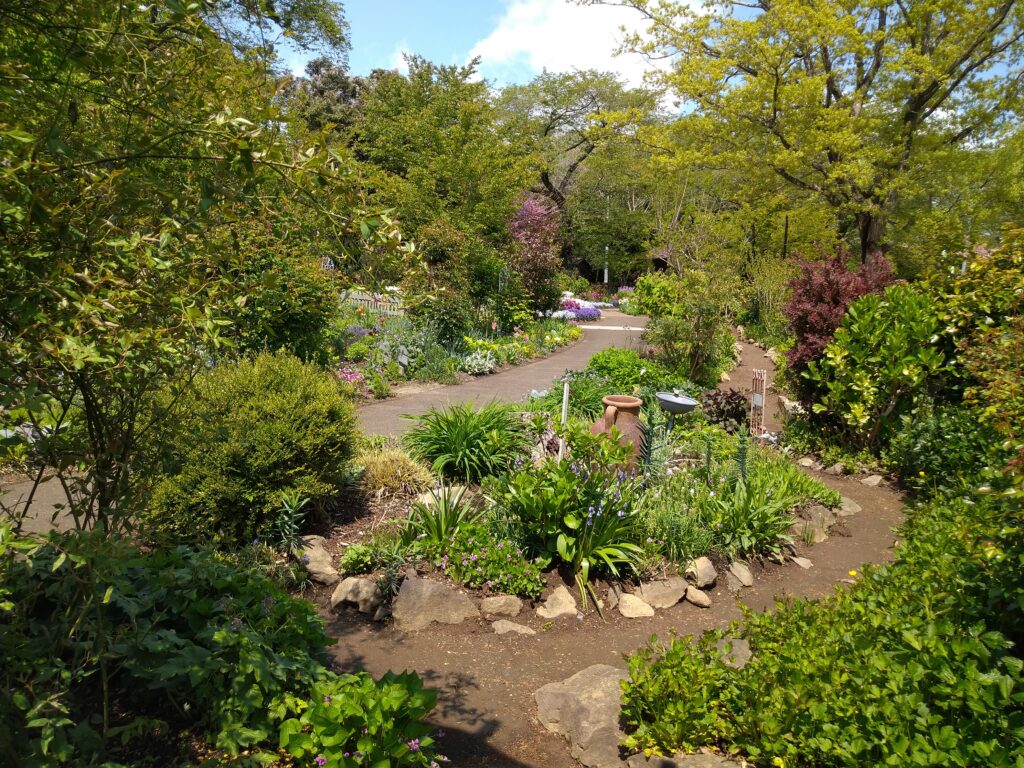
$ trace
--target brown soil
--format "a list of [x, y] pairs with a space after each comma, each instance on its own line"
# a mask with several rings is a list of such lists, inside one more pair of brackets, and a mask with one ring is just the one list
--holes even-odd
[[[568, 768], [576, 765], [563, 738], [549, 733], [536, 721], [533, 692], [542, 685], [565, 678], [596, 662], [624, 667], [624, 656], [645, 645], [652, 635], [691, 634], [723, 626], [741, 617], [741, 603], [755, 610], [770, 610], [779, 598], [821, 598], [856, 579], [863, 564], [891, 560], [895, 528], [902, 519], [902, 498], [888, 486], [866, 487], [854, 477], [835, 477], [811, 473], [863, 507], [863, 511], [842, 521], [827, 541], [810, 548], [799, 544], [800, 554], [814, 561], [809, 571], [792, 564], [754, 563], [755, 585], [734, 595], [726, 586], [723, 572], [712, 594], [713, 607], [704, 610], [683, 602], [650, 618], [626, 619], [614, 611], [549, 622], [539, 618], [529, 604], [515, 621], [535, 629], [537, 636], [495, 635], [487, 620], [468, 621], [459, 626], [434, 626], [419, 633], [405, 634], [349, 610], [331, 612], [327, 607], [328, 587], [312, 595], [326, 614], [328, 631], [339, 640], [331, 653], [347, 669], [363, 669], [377, 676], [387, 671], [414, 670], [439, 692], [438, 705], [431, 719], [447, 732], [439, 741], [454, 765], [547, 768]], [[723, 386], [750, 389], [752, 367], [766, 368], [771, 383], [772, 364], [755, 345], [744, 344], [742, 362]], [[768, 430], [778, 429], [775, 395], [769, 395], [765, 414]], [[358, 519], [345, 526], [345, 536], [360, 531]]]

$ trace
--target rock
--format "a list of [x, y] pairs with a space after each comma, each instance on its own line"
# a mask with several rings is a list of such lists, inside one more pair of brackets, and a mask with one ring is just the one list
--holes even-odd
[[538, 689], [534, 695], [538, 710], [538, 718], [545, 728], [568, 739], [573, 757], [589, 768], [620, 768], [619, 743], [621, 735], [618, 727], [621, 693], [620, 682], [628, 675], [625, 671], [607, 665], [599, 664], [588, 667], [563, 681], [549, 684]]
[[491, 615], [518, 616], [522, 608], [522, 602], [519, 598], [509, 595], [498, 595], [482, 599], [480, 611], [484, 616]]
[[728, 373], [723, 371], [720, 375], [720, 383], [731, 382], [731, 377]]
[[380, 605], [376, 610], [373, 617], [373, 621], [378, 622], [383, 621], [392, 616], [391, 608], [385, 605]]
[[334, 559], [325, 547], [326, 540], [321, 536], [307, 536], [301, 540], [303, 548], [302, 560], [312, 580], [323, 585], [331, 585], [337, 583], [340, 578], [340, 574], [334, 567]]
[[790, 559], [796, 564], [803, 569], [810, 569], [813, 565], [812, 561], [808, 559], [803, 557], [794, 556]]
[[860, 481], [863, 485], [871, 487], [877, 487], [881, 483], [883, 479], [880, 475], [875, 474], [861, 479]]
[[797, 463], [800, 466], [806, 468], [812, 468], [817, 462], [813, 458], [809, 456], [805, 456], [798, 460]]
[[709, 558], [705, 557], [699, 557], [690, 563], [687, 567], [685, 572], [687, 576], [692, 576], [695, 582], [697, 587], [702, 589], [714, 586], [717, 579], [717, 572]]
[[[742, 669], [747, 663], [751, 659], [752, 655], [748, 641], [737, 638], [723, 638], [716, 643], [717, 647], [723, 654], [723, 662], [738, 669]], [[726, 650], [731, 646], [731, 650]]]
[[610, 610], [616, 608], [622, 591], [618, 585], [612, 584], [614, 585], [609, 586], [607, 594], [607, 606]]
[[409, 575], [404, 581], [393, 606], [393, 611], [396, 627], [403, 631], [415, 631], [423, 629], [432, 623], [457, 624], [468, 618], [479, 617], [479, 611], [470, 599], [466, 595], [438, 582]]
[[685, 596], [686, 601], [699, 607], [706, 608], [711, 607], [711, 599], [705, 592], [689, 584], [686, 591]]
[[841, 462], [837, 462], [824, 470], [825, 474], [832, 476], [839, 476], [845, 474], [845, 466]]
[[553, 619], [561, 617], [575, 617], [577, 613], [577, 606], [574, 598], [567, 588], [563, 585], [554, 590], [545, 601], [543, 605], [536, 609], [537, 616], [547, 619]]
[[671, 758], [659, 756], [648, 757], [642, 753], [630, 756], [625, 763], [626, 768], [739, 768], [739, 764], [723, 756], [713, 753], [681, 755]]
[[748, 566], [742, 562], [736, 561], [730, 564], [730, 572], [740, 583], [743, 587], [753, 587], [753, 576]]
[[764, 357], [768, 359], [773, 363], [777, 363], [780, 357], [779, 353], [777, 351], [774, 347], [770, 347], [764, 352]]
[[726, 572], [726, 587], [733, 593], [737, 592], [744, 587], [741, 582], [730, 572]]
[[779, 395], [778, 398], [779, 408], [785, 416], [792, 417], [802, 415], [805, 411], [802, 405], [798, 402], [781, 395]]
[[536, 632], [532, 629], [523, 625], [518, 624], [504, 619], [493, 622], [492, 626], [495, 634], [502, 635], [510, 633], [531, 636], [536, 635]]
[[683, 599], [688, 587], [686, 580], [678, 575], [667, 579], [641, 584], [636, 595], [650, 606], [663, 609], [671, 607]]
[[378, 585], [370, 579], [357, 577], [348, 577], [341, 582], [335, 590], [330, 599], [331, 608], [335, 608], [344, 603], [352, 603], [356, 605], [361, 613], [373, 613], [383, 602], [383, 595]]
[[633, 594], [625, 593], [620, 596], [617, 608], [620, 614], [627, 618], [635, 618], [652, 616], [656, 613], [653, 608], [640, 598]]
[[851, 516], [862, 511], [862, 507], [856, 502], [846, 497], [842, 497], [840, 506], [837, 511], [837, 515], [843, 517]]
[[836, 520], [836, 514], [822, 505], [816, 504], [809, 508], [804, 513], [805, 517], [800, 534], [802, 538], [810, 543], [817, 544], [827, 540], [829, 530]]

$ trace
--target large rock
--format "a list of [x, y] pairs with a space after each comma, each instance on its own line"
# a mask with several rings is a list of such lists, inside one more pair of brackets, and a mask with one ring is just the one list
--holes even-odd
[[504, 619], [493, 622], [492, 627], [496, 635], [501, 635], [513, 633], [530, 636], [536, 635], [536, 632], [530, 628]]
[[730, 572], [743, 587], [753, 587], [753, 576], [748, 566], [742, 562], [736, 561], [730, 564]]
[[825, 469], [825, 473], [832, 476], [839, 476], [845, 474], [845, 466], [841, 462], [837, 462]]
[[302, 539], [303, 553], [301, 560], [313, 581], [325, 585], [331, 585], [337, 583], [340, 578], [340, 574], [334, 567], [334, 559], [326, 549], [324, 536], [307, 536]]
[[792, 561], [801, 568], [805, 570], [810, 569], [813, 565], [812, 561], [806, 558], [797, 556], [792, 556]]
[[819, 463], [812, 457], [810, 456], [801, 457], [797, 462], [798, 465], [805, 468], [812, 468]]
[[717, 579], [717, 572], [709, 558], [705, 557], [699, 557], [690, 563], [685, 571], [686, 575], [693, 578], [697, 587], [703, 589], [714, 586]]
[[705, 592], [689, 584], [685, 594], [686, 601], [699, 607], [706, 608], [711, 607], [711, 599]]
[[837, 515], [844, 517], [851, 516], [862, 511], [862, 507], [856, 502], [846, 497], [842, 497], [840, 506], [837, 511]]
[[457, 624], [468, 618], [479, 617], [479, 611], [470, 599], [466, 595], [438, 582], [409, 575], [404, 581], [393, 606], [393, 614], [396, 627], [403, 631], [417, 631], [425, 628], [432, 623]]
[[537, 690], [534, 695], [538, 708], [538, 719], [548, 730], [566, 737], [570, 743], [572, 756], [589, 768], [622, 768], [618, 745], [621, 735], [618, 726], [621, 694], [620, 681], [626, 677], [626, 671], [606, 665], [599, 664], [588, 667], [563, 681], [546, 685]]
[[641, 584], [635, 595], [654, 608], [666, 609], [681, 601], [686, 593], [688, 585], [685, 579], [677, 576], [666, 579]]
[[836, 513], [820, 504], [816, 504], [804, 511], [804, 519], [797, 525], [801, 526], [800, 535], [804, 540], [817, 545], [827, 540], [829, 532], [836, 519]]
[[537, 615], [548, 620], [562, 617], [575, 617], [578, 611], [575, 599], [564, 585], [555, 589], [542, 605], [536, 609]]
[[717, 647], [723, 655], [722, 658], [725, 663], [738, 669], [742, 669], [749, 661], [753, 657], [748, 640], [737, 638], [723, 638], [716, 643]]
[[653, 608], [643, 600], [635, 595], [628, 593], [623, 593], [620, 597], [617, 607], [621, 615], [627, 618], [636, 618], [652, 616], [656, 613]]
[[341, 582], [333, 593], [330, 599], [331, 608], [335, 608], [344, 603], [354, 603], [362, 613], [373, 613], [383, 602], [383, 595], [378, 585], [370, 579], [355, 577], [348, 577]]
[[863, 485], [871, 487], [876, 487], [880, 485], [883, 479], [881, 475], [873, 474], [861, 479], [860, 481]]
[[485, 616], [491, 615], [516, 616], [520, 613], [523, 604], [519, 598], [509, 595], [498, 595], [484, 598], [481, 603], [481, 613]]

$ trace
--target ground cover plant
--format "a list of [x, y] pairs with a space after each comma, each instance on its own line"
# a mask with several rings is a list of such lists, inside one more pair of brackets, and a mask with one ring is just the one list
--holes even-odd
[[434, 754], [429, 728], [421, 722], [435, 700], [415, 675], [388, 675], [378, 681], [363, 673], [338, 674], [330, 669], [326, 648], [330, 641], [312, 604], [293, 597], [260, 573], [222, 562], [207, 552], [180, 547], [142, 553], [129, 542], [94, 533], [53, 534], [44, 542], [15, 538], [7, 526], [0, 528], [0, 580], [10, 600], [0, 610], [0, 650], [3, 654], [0, 753], [10, 765], [134, 764], [139, 749], [155, 762], [190, 759], [186, 746], [194, 736], [227, 757], [245, 750], [278, 760], [278, 748], [297, 759], [339, 766], [390, 759], [392, 765], [428, 765]]

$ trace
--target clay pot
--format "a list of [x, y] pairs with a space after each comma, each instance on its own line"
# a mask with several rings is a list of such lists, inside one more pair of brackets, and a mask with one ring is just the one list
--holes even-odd
[[643, 437], [643, 430], [639, 420], [640, 412], [643, 402], [640, 398], [626, 395], [610, 395], [602, 399], [605, 409], [603, 416], [593, 424], [590, 431], [593, 435], [610, 434], [613, 426], [620, 432], [619, 441], [621, 445], [630, 445], [632, 457], [629, 463], [634, 466], [640, 455]]

